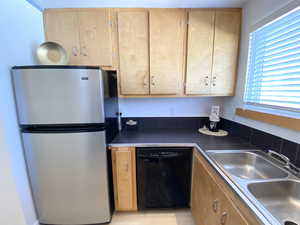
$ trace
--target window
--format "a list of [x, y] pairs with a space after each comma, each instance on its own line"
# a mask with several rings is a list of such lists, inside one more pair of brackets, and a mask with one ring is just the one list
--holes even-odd
[[300, 9], [298, 8], [290, 12], [256, 30], [250, 34], [250, 49], [248, 61], [248, 73], [244, 101], [249, 104], [259, 105], [276, 108], [300, 111]]

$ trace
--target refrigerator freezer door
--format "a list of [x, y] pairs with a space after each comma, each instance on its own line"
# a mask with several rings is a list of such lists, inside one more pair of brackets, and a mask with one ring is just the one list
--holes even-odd
[[105, 142], [105, 131], [97, 132], [71, 133], [23, 133], [22, 135], [31, 184], [33, 191], [33, 195], [38, 215], [39, 222], [45, 224], [89, 224], [109, 222], [111, 217], [110, 211], [107, 166], [107, 154]]
[[13, 69], [13, 77], [18, 113], [19, 121], [21, 125], [62, 124], [76, 124], [99, 123], [104, 123], [103, 96], [103, 88], [101, 70], [97, 69], [78, 69], [70, 68], [66, 69], [60, 68], [34, 68], [30, 69]]

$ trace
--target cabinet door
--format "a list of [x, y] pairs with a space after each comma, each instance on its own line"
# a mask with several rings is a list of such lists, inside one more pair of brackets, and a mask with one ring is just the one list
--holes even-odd
[[196, 225], [213, 225], [217, 224], [218, 218], [217, 219], [218, 213], [218, 209], [214, 208], [214, 206], [216, 199], [214, 199], [215, 193], [214, 183], [210, 179], [197, 155], [198, 154], [194, 154], [193, 161], [193, 168], [192, 185], [191, 208], [192, 214], [195, 221]]
[[181, 94], [183, 91], [184, 57], [186, 26], [186, 11], [183, 9], [151, 9], [149, 18], [150, 24], [150, 94], [172, 95]]
[[195, 94], [206, 95], [210, 94], [210, 84], [212, 69], [213, 50], [214, 36], [214, 21], [215, 11], [210, 9], [193, 9], [189, 12], [188, 23], [188, 31], [187, 54], [187, 62], [186, 85], [186, 94]]
[[235, 224], [242, 225], [246, 225], [248, 224], [244, 218], [239, 212], [231, 201], [231, 200], [227, 198], [221, 190], [222, 189], [218, 188], [216, 189], [216, 193], [218, 197], [220, 200], [220, 209], [218, 218], [219, 220], [217, 224], [226, 225], [231, 225]]
[[137, 204], [136, 181], [136, 168], [135, 151], [135, 147], [125, 147], [123, 148], [113, 148], [112, 151], [113, 178], [114, 186], [115, 204], [116, 210], [121, 211], [132, 211], [137, 210]]
[[69, 56], [69, 63], [75, 65], [80, 64], [80, 51], [79, 42], [78, 21], [77, 12], [68, 10], [50, 10], [44, 10], [44, 24], [46, 40], [49, 41], [53, 41], [58, 43], [62, 45], [66, 50]]
[[240, 10], [230, 9], [222, 9], [216, 10], [215, 25], [214, 58], [213, 59], [212, 83], [211, 90], [213, 95], [233, 95], [234, 93], [236, 74], [238, 52], [239, 44], [241, 12]]
[[85, 10], [79, 10], [78, 13], [79, 21], [80, 43], [80, 50], [82, 58], [81, 63], [85, 65], [89, 65], [112, 66], [112, 45], [111, 28], [110, 13], [109, 9], [87, 9]]
[[245, 219], [240, 213], [238, 209], [235, 207], [234, 203], [230, 200], [216, 181], [204, 163], [204, 159], [202, 157], [198, 152], [194, 152], [193, 164], [192, 197], [192, 202], [191, 206], [192, 214], [195, 219], [197, 225], [213, 225], [217, 224], [226, 225], [246, 225], [248, 224]]
[[121, 10], [118, 14], [118, 22], [119, 44], [119, 67], [120, 89], [122, 95], [145, 95], [149, 94], [149, 55], [148, 24], [148, 12], [145, 10], [137, 10], [133, 11], [127, 10]]

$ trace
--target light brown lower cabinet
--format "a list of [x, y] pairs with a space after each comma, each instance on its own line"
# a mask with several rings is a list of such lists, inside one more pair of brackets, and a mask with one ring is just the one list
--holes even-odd
[[196, 225], [258, 225], [259, 223], [251, 213], [245, 204], [239, 201], [235, 195], [224, 182], [221, 177], [217, 175], [203, 157], [195, 149], [193, 159], [192, 191], [191, 202], [191, 209]]
[[[260, 224], [253, 213], [244, 202], [242, 202], [224, 181], [198, 151], [194, 150], [193, 158], [192, 177], [191, 206], [192, 215], [196, 225], [258, 225]], [[137, 211], [137, 196], [136, 163], [136, 151], [135, 147], [112, 147], [112, 163], [113, 177], [114, 195], [115, 207], [116, 211]]]
[[135, 147], [120, 147], [118, 148], [111, 148], [112, 154], [112, 165], [113, 175], [114, 191], [115, 209], [118, 211], [137, 211], [137, 202], [136, 179], [136, 166]]

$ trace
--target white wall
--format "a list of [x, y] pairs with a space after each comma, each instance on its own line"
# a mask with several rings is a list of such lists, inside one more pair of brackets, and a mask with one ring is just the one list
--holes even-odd
[[194, 97], [192, 98], [128, 98], [120, 99], [120, 110], [123, 114], [122, 117], [195, 117], [208, 116], [212, 105], [221, 105], [221, 98], [209, 97]]
[[42, 13], [36, 9], [32, 7], [29, 3], [24, 0], [8, 0], [1, 2], [0, 15], [0, 25], [1, 29], [0, 42], [0, 112], [0, 224], [13, 225], [32, 225], [36, 223], [36, 217], [29, 187], [18, 129], [12, 90], [10, 68], [15, 65], [34, 64], [34, 52], [36, 48], [43, 40]]
[[282, 128], [264, 123], [243, 118], [235, 115], [235, 108], [243, 106], [243, 98], [245, 81], [247, 69], [248, 42], [249, 38], [250, 27], [261, 21], [264, 18], [272, 14], [290, 2], [293, 2], [290, 0], [251, 0], [244, 6], [243, 15], [242, 33], [241, 42], [239, 65], [237, 86], [236, 97], [225, 98], [223, 102], [223, 117], [232, 120], [239, 122], [244, 124], [270, 133], [284, 138], [295, 142], [300, 143], [300, 132]]
[[[13, 174], [12, 174], [10, 158], [8, 152], [3, 150], [8, 148], [5, 142], [4, 138], [4, 134], [2, 129], [0, 129], [0, 213], [0, 224], [15, 225], [26, 225], [25, 217], [22, 210], [21, 203], [19, 197], [17, 193], [16, 185]], [[1, 128], [2, 126], [1, 122], [0, 124]]]

